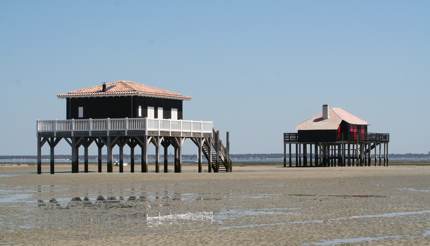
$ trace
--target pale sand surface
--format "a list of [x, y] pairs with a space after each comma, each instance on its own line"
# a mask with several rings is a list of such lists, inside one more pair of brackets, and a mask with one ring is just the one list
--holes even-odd
[[[34, 166], [0, 166], [0, 245], [16, 244], [29, 245], [244, 245], [430, 245], [430, 166], [357, 167], [335, 168], [284, 168], [273, 165], [234, 166], [234, 173], [196, 173], [196, 166], [185, 166], [182, 174], [168, 173], [128, 173], [129, 167], [120, 175], [116, 166], [113, 174], [84, 173], [70, 174], [70, 165], [57, 165], [55, 170], [65, 173], [36, 175]], [[90, 165], [91, 171], [95, 171], [96, 165]], [[44, 165], [43, 170], [48, 171], [49, 167]]]

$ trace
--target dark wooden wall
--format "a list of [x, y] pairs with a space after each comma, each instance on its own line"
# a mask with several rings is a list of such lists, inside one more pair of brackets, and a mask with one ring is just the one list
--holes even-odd
[[142, 105], [142, 117], [147, 117], [147, 106], [154, 107], [155, 113], [155, 118], [158, 118], [158, 107], [163, 107], [164, 119], [171, 119], [171, 108], [178, 108], [178, 119], [183, 119], [183, 102], [180, 100], [176, 100], [155, 98], [132, 96], [134, 97], [107, 97], [85, 98], [69, 98], [66, 102], [66, 107], [67, 119], [78, 119], [78, 108], [83, 105], [84, 109], [84, 119], [93, 118], [93, 119], [102, 118], [126, 118], [124, 117], [134, 118], [138, 118], [138, 107]]
[[[298, 138], [300, 142], [324, 142], [347, 141], [354, 141], [354, 140], [358, 141], [364, 138], [366, 138], [367, 134], [367, 126], [355, 125], [351, 125], [344, 121], [340, 125], [340, 132], [337, 130], [312, 130], [298, 131]], [[356, 136], [351, 132], [351, 128], [355, 127], [357, 132]]]

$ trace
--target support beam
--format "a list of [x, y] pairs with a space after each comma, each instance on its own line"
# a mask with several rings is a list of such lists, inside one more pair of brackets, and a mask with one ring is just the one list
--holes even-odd
[[135, 146], [131, 147], [130, 145], [130, 172], [133, 173], [135, 172]]
[[199, 138], [197, 139], [198, 147], [198, 152], [197, 156], [198, 160], [198, 172], [201, 173], [202, 171], [202, 154], [203, 142], [203, 138]]
[[155, 172], [158, 173], [160, 172], [159, 167], [159, 159], [160, 153], [159, 155], [160, 143], [160, 137], [156, 137], [154, 138], [155, 146]]
[[292, 155], [291, 151], [292, 151], [291, 143], [287, 144], [289, 145], [289, 167], [292, 167]]
[[169, 145], [166, 141], [165, 139], [164, 141], [165, 143], [163, 144], [164, 154], [164, 173], [168, 173], [168, 149]]
[[315, 157], [314, 155], [315, 162], [315, 166], [319, 166], [318, 159], [319, 161], [318, 150], [318, 145], [316, 142], [314, 145], [314, 149]]
[[287, 153], [285, 152], [287, 152], [286, 148], [287, 150], [287, 145], [285, 141], [285, 139], [283, 139], [283, 152], [284, 150], [283, 155], [283, 166], [286, 167], [287, 165]]
[[124, 169], [123, 171], [124, 163], [124, 144], [121, 140], [121, 143], [118, 144], [119, 148], [119, 172], [122, 173], [123, 173]]
[[213, 139], [212, 138], [208, 138], [207, 143], [208, 141], [208, 172], [211, 173], [212, 171], [212, 150], [213, 152], [212, 147], [212, 143]]
[[42, 147], [43, 147], [42, 143], [42, 139], [38, 134], [37, 139], [37, 174], [41, 174], [42, 172]]
[[113, 147], [112, 143], [112, 139], [109, 135], [107, 138], [106, 144], [107, 150], [107, 171], [108, 173], [112, 173], [113, 171], [113, 160], [112, 151]]

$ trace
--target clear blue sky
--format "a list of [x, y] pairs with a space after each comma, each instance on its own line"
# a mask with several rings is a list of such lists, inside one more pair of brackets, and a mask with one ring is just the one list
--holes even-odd
[[118, 79], [133, 80], [164, 88], [173, 89], [194, 97], [192, 101], [185, 103], [185, 119], [213, 120], [219, 129], [232, 131], [232, 152], [237, 153], [282, 153], [281, 132], [294, 130], [296, 124], [320, 111], [321, 104], [326, 103], [344, 108], [371, 122], [371, 131], [389, 131], [392, 135], [391, 153], [430, 152], [429, 110], [430, 70], [430, 1], [342, 1], [91, 1], [5, 1], [0, 1], [0, 80], [1, 86], [0, 109], [1, 121], [0, 154], [35, 154], [35, 119], [61, 119], [65, 117], [65, 101], [56, 98], [56, 93]]

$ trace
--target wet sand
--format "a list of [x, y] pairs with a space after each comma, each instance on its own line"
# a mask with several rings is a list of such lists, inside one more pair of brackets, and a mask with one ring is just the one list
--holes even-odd
[[[45, 245], [202, 245], [362, 245], [430, 245], [430, 166], [355, 167], [341, 168], [303, 168], [291, 169], [265, 165], [235, 166], [233, 173], [197, 174], [195, 166], [185, 166], [182, 174], [167, 173], [129, 173], [127, 166], [124, 173], [103, 174], [93, 173], [70, 174], [70, 165], [57, 165], [55, 170], [65, 173], [36, 175], [34, 166], [18, 166], [0, 167], [0, 244]], [[42, 170], [47, 171], [49, 166], [44, 166]], [[92, 172], [96, 166], [91, 165]]]

